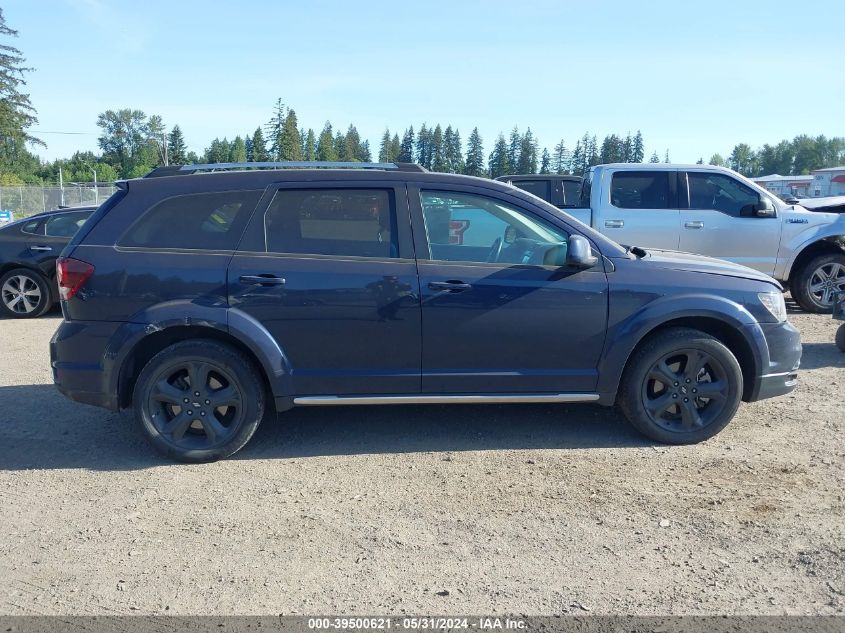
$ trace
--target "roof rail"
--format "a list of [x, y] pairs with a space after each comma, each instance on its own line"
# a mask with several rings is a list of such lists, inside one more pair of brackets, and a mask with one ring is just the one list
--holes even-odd
[[256, 162], [214, 163], [164, 166], [156, 168], [147, 174], [145, 178], [192, 174], [201, 171], [217, 171], [255, 169], [372, 169], [377, 170], [427, 172], [425, 168], [414, 163], [401, 163], [385, 162], [381, 163], [365, 162], [315, 161], [282, 161], [280, 162]]

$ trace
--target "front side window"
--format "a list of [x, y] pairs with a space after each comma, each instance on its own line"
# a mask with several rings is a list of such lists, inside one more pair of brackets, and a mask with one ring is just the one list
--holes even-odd
[[484, 196], [454, 192], [423, 191], [421, 195], [421, 202], [431, 256], [431, 260], [482, 263], [504, 263], [560, 266], [565, 262], [568, 242], [568, 236], [564, 231], [537, 217], [500, 200]]
[[282, 189], [276, 193], [265, 214], [264, 223], [267, 252], [283, 253], [384, 258], [398, 257], [396, 237], [396, 220], [392, 192], [387, 190], [365, 189]]
[[48, 218], [45, 224], [46, 236], [71, 238], [84, 223], [93, 211], [83, 211], [85, 212], [67, 213], [58, 215]]
[[263, 191], [230, 191], [222, 192], [181, 195], [168, 198], [151, 207], [126, 233], [118, 245], [133, 247], [215, 250], [234, 250], [245, 226]]
[[611, 204], [617, 208], [630, 209], [666, 209], [673, 208], [670, 201], [670, 189], [669, 185], [670, 171], [625, 171], [614, 173], [612, 177], [611, 190]]
[[722, 174], [689, 172], [688, 176], [689, 198], [689, 208], [715, 210], [734, 216], [751, 216], [755, 207], [760, 201], [760, 197], [754, 190], [733, 178]]

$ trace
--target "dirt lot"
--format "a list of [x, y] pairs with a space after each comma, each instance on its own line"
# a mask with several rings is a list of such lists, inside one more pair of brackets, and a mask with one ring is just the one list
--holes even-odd
[[584, 405], [316, 409], [296, 410], [260, 430], [249, 446], [230, 461], [200, 466], [173, 465], [160, 459], [134, 430], [130, 413], [115, 414], [66, 401], [51, 385], [47, 344], [59, 318], [0, 322], [0, 594], [0, 614], [257, 613], [439, 613], [832, 614], [845, 610], [845, 356], [832, 345], [835, 324], [830, 318], [794, 313], [790, 317], [801, 330], [806, 344], [800, 388], [788, 397], [742, 406], [737, 419], [719, 436], [703, 445], [671, 448], [644, 441], [614, 411]]

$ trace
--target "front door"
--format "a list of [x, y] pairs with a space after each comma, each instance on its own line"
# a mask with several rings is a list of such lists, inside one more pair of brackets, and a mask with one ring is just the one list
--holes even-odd
[[780, 217], [757, 217], [754, 210], [760, 201], [760, 194], [738, 180], [726, 174], [711, 172], [691, 172], [682, 175], [681, 198], [682, 209], [680, 250], [729, 260], [753, 268], [770, 275], [774, 273], [781, 235], [782, 221]]
[[258, 320], [275, 338], [290, 364], [295, 395], [392, 394], [420, 393], [420, 313], [418, 281], [409, 226], [406, 189], [379, 182], [364, 182], [346, 187], [335, 182], [283, 185], [264, 196], [227, 271], [231, 308], [242, 310]]
[[592, 270], [575, 270], [564, 265], [569, 234], [552, 216], [526, 210], [519, 199], [475, 187], [419, 189], [411, 187], [410, 194], [422, 300], [422, 389], [424, 393], [572, 393], [594, 391], [597, 380], [597, 366], [605, 336], [608, 301], [608, 282], [601, 262]]
[[620, 244], [658, 249], [677, 250], [679, 246], [680, 214], [677, 198], [677, 170], [627, 171], [623, 170], [610, 173], [609, 199], [601, 204], [601, 216], [597, 220], [595, 228]]

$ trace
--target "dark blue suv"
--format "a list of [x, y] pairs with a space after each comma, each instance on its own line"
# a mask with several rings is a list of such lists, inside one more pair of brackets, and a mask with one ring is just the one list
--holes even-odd
[[434, 173], [406, 164], [246, 164], [160, 168], [145, 178], [127, 181], [87, 222], [65, 250], [57, 265], [64, 321], [50, 343], [56, 386], [73, 400], [116, 410], [133, 407], [141, 429], [158, 449], [181, 461], [210, 461], [230, 455], [247, 443], [264, 416], [296, 406], [421, 403], [590, 402], [618, 406], [637, 429], [661, 443], [693, 443], [711, 437], [731, 421], [740, 403], [784, 394], [795, 388], [801, 349], [798, 331], [788, 322], [781, 287], [772, 279], [749, 268], [695, 255], [622, 247], [541, 200], [512, 187], [485, 179]]

